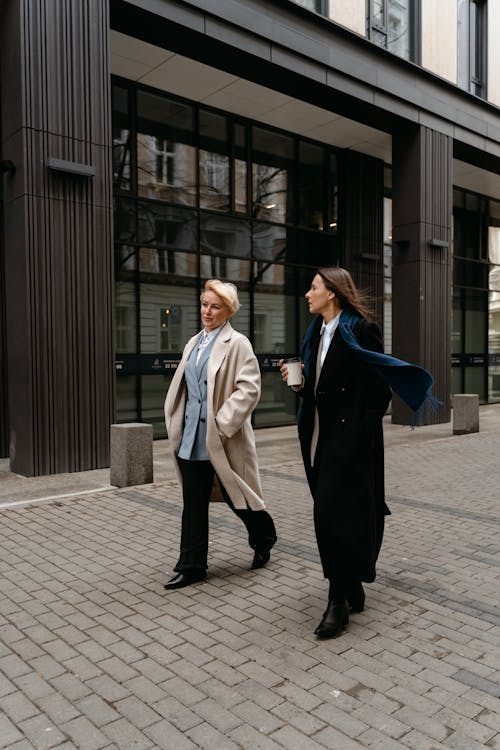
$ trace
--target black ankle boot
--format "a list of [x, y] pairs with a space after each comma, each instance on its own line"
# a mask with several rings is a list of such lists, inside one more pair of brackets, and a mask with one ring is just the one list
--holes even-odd
[[349, 614], [346, 601], [341, 602], [330, 600], [327, 608], [320, 623], [314, 632], [318, 637], [323, 639], [337, 637], [346, 627], [349, 620]]

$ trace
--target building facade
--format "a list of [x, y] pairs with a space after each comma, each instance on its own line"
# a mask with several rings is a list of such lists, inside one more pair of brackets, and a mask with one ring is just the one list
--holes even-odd
[[[164, 436], [163, 399], [186, 339], [199, 329], [199, 295], [206, 278], [219, 277], [238, 284], [242, 306], [233, 323], [252, 340], [262, 368], [263, 391], [254, 421], [257, 426], [287, 424], [295, 419], [297, 397], [282, 385], [276, 364], [282, 355], [297, 353], [310, 317], [303, 297], [317, 266], [343, 264], [374, 297], [374, 313], [383, 328], [386, 350], [432, 370], [442, 409], [425, 420], [449, 422], [451, 395], [463, 392], [477, 392], [484, 403], [500, 400], [500, 53], [494, 43], [500, 32], [500, 4], [481, 0], [235, 0], [112, 0], [101, 3], [53, 0], [49, 11], [37, 0], [10, 0], [0, 9], [1, 153], [0, 455], [10, 457], [12, 469], [27, 476], [108, 466], [111, 422], [151, 421], [157, 436]], [[409, 419], [404, 406], [395, 399], [391, 419], [402, 424]]]

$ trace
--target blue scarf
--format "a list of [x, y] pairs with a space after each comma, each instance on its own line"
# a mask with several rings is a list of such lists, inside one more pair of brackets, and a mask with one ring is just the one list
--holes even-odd
[[[433, 415], [443, 403], [432, 394], [434, 380], [431, 374], [423, 368], [385, 354], [365, 349], [359, 343], [354, 332], [356, 327], [362, 319], [359, 314], [351, 310], [343, 310], [340, 316], [338, 328], [344, 342], [363, 362], [375, 369], [384, 381], [414, 412], [414, 424], [418, 423], [428, 408]], [[315, 363], [312, 362], [311, 352], [313, 335], [318, 326], [319, 318], [315, 318], [309, 327], [304, 337], [301, 356], [304, 364], [304, 372], [307, 379], [314, 377]]]

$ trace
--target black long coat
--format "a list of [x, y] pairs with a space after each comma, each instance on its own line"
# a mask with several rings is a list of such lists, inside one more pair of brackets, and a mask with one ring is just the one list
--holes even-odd
[[[385, 515], [390, 513], [384, 499], [384, 456], [382, 420], [392, 393], [375, 370], [363, 362], [356, 353], [345, 344], [337, 328], [324, 361], [315, 394], [313, 378], [315, 367], [311, 367], [311, 377], [307, 379], [301, 393], [303, 400], [299, 421], [299, 435], [306, 474], [314, 501], [314, 514], [317, 540], [325, 578], [347, 581], [373, 581], [376, 575], [375, 566], [382, 541]], [[355, 330], [355, 335], [363, 348], [383, 352], [380, 330], [376, 324], [361, 319]], [[311, 465], [310, 450], [316, 404], [319, 420], [319, 436], [314, 469]], [[316, 363], [322, 318], [318, 317], [311, 341], [311, 362]]]

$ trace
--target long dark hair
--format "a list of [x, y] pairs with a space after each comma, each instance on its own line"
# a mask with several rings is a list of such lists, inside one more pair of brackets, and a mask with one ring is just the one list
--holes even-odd
[[322, 267], [317, 272], [322, 279], [327, 289], [333, 292], [338, 299], [342, 309], [350, 309], [355, 311], [366, 319], [371, 318], [372, 299], [367, 294], [356, 287], [350, 274], [346, 269], [339, 267]]

